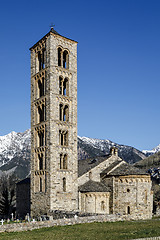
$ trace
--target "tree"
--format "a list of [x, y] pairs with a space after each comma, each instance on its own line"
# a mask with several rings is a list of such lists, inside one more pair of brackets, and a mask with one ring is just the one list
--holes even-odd
[[16, 195], [15, 197], [16, 192], [15, 190], [17, 178], [13, 175], [9, 175], [3, 174], [1, 178], [0, 179], [0, 213], [1, 217], [6, 218], [10, 217], [11, 213], [15, 213], [16, 199]]

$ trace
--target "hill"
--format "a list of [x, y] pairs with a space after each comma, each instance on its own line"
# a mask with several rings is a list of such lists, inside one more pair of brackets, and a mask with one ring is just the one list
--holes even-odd
[[160, 167], [160, 152], [158, 152], [150, 156], [145, 158], [134, 164], [134, 166], [139, 168], [147, 170], [151, 168], [156, 168]]

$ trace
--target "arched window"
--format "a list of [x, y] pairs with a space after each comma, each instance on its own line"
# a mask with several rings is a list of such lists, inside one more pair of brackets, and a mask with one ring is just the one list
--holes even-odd
[[63, 119], [63, 104], [60, 104], [59, 109], [59, 120], [62, 121]]
[[63, 93], [63, 79], [60, 75], [59, 80], [59, 94], [62, 95]]
[[42, 192], [42, 178], [40, 176], [40, 192]]
[[105, 209], [105, 204], [103, 200], [101, 203], [101, 211], [104, 211]]
[[64, 132], [64, 146], [67, 146], [68, 144], [68, 131]]
[[41, 82], [41, 80], [38, 80], [38, 97], [40, 97], [44, 96], [44, 79], [43, 77]]
[[39, 66], [38, 65], [39, 71], [45, 68], [45, 49], [43, 49], [43, 50], [38, 52], [38, 64]]
[[67, 154], [60, 154], [60, 169], [67, 169]]
[[127, 209], [127, 214], [130, 214], [130, 206], [128, 206]]
[[65, 50], [63, 53], [63, 68], [68, 68], [69, 64], [69, 56], [68, 51]]
[[39, 122], [39, 123], [43, 122], [45, 119], [45, 107], [43, 103], [41, 106], [38, 106]]
[[63, 84], [63, 94], [64, 96], [68, 96], [69, 94], [68, 84], [68, 80], [69, 79], [65, 78]]
[[63, 191], [66, 192], [66, 178], [63, 178]]
[[38, 134], [38, 147], [44, 146], [44, 129], [43, 131], [39, 131]]
[[58, 51], [58, 66], [62, 66], [62, 50], [59, 46]]
[[63, 121], [68, 121], [69, 119], [69, 109], [67, 105], [64, 107], [63, 116]]
[[59, 142], [61, 146], [67, 146], [68, 144], [68, 131], [65, 131], [59, 130]]
[[60, 95], [69, 96], [69, 83], [67, 78], [63, 79], [64, 78], [60, 76], [59, 79], [59, 93]]
[[59, 142], [62, 147], [63, 145], [63, 133], [60, 129], [59, 131]]

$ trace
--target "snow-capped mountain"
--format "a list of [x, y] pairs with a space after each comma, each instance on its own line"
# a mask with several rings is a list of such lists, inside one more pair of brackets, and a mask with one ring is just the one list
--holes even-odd
[[[109, 152], [111, 147], [114, 146], [118, 148], [118, 155], [122, 158], [127, 162], [132, 164], [146, 157], [145, 154], [131, 146], [121, 145], [113, 142], [109, 140], [104, 140], [96, 139], [85, 137], [78, 137], [78, 149], [79, 159], [83, 159], [84, 158], [83, 154], [85, 153], [85, 157], [93, 157], [102, 155], [110, 153]], [[83, 149], [83, 153], [82, 151]]]
[[27, 130], [23, 133], [18, 133], [14, 132], [14, 131], [4, 136], [0, 136], [0, 170], [5, 171], [9, 174], [10, 173], [15, 172], [19, 178], [22, 178], [28, 175], [30, 170], [30, 146], [31, 148], [30, 141], [30, 130], [31, 129]]
[[21, 156], [24, 150], [30, 150], [30, 130], [27, 130], [23, 133], [17, 133], [13, 131], [7, 135], [3, 136], [0, 136], [0, 166], [1, 166], [7, 163], [12, 159], [17, 156]]
[[[14, 172], [19, 178], [24, 178], [29, 174], [30, 170], [30, 151], [31, 147], [30, 143], [31, 137], [30, 130], [26, 130], [24, 133], [20, 133], [12, 132], [4, 136], [0, 136], [0, 170], [10, 173]], [[120, 145], [109, 140], [104, 140], [96, 139], [85, 137], [78, 137], [78, 159], [82, 160], [86, 158], [92, 157], [93, 158], [97, 156], [108, 154], [112, 145], [118, 148], [119, 156], [123, 158], [126, 161], [132, 164], [146, 157], [144, 153], [130, 146]]]
[[149, 156], [156, 153], [160, 151], [160, 143], [159, 145], [151, 150], [143, 150], [142, 152], [147, 156]]

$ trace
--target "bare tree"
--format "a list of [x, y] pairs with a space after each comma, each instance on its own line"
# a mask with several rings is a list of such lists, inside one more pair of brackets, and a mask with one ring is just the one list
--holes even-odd
[[0, 179], [0, 216], [4, 218], [6, 218], [10, 217], [11, 213], [14, 213], [15, 211], [16, 199], [15, 192], [16, 194], [15, 187], [17, 178], [13, 175], [9, 175], [3, 174], [1, 178]]

